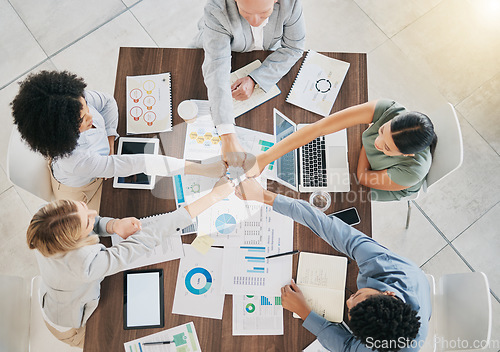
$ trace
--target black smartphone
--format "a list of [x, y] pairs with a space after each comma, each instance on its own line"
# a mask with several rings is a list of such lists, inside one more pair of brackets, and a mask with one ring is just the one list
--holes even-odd
[[356, 208], [353, 207], [343, 210], [330, 214], [326, 216], [331, 217], [335, 216], [349, 225], [356, 225], [360, 223], [360, 220], [359, 215]]

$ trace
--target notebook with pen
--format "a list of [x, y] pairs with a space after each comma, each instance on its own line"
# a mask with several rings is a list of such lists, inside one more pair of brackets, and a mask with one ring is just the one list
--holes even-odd
[[[332, 322], [342, 322], [343, 318], [345, 291], [345, 287], [347, 271], [347, 258], [343, 257], [305, 252], [301, 252], [299, 256], [299, 261], [297, 275], [297, 284], [301, 290], [310, 308], [319, 315]], [[297, 314], [293, 313], [295, 318], [300, 318]]]
[[336, 99], [349, 68], [350, 63], [334, 59], [310, 50], [306, 55], [288, 95], [285, 101], [322, 116], [329, 115]]

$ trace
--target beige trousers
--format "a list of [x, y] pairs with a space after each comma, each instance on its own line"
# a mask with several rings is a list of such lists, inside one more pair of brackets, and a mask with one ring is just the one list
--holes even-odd
[[86, 185], [81, 187], [72, 187], [62, 184], [55, 179], [52, 172], [50, 161], [48, 165], [50, 171], [52, 187], [54, 195], [57, 200], [63, 199], [67, 199], [77, 201], [84, 201], [90, 209], [96, 210], [99, 213], [101, 199], [103, 178], [98, 178]]
[[73, 347], [78, 347], [83, 349], [85, 337], [86, 325], [83, 326], [77, 329], [72, 327], [69, 331], [61, 332], [53, 327], [45, 321], [45, 323], [49, 331], [59, 340]]

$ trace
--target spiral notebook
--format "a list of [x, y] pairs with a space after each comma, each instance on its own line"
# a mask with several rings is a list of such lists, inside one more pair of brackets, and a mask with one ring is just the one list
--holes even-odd
[[171, 77], [170, 72], [152, 75], [132, 76], [126, 76], [127, 112], [127, 134], [146, 134], [164, 132], [172, 130], [172, 113], [171, 90]]
[[328, 57], [311, 50], [310, 50], [305, 57], [285, 102], [290, 103], [317, 114], [324, 116], [329, 115], [336, 99], [349, 68], [350, 63]]

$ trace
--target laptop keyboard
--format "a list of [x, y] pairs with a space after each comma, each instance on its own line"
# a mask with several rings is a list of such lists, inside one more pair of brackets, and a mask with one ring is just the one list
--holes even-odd
[[321, 136], [302, 147], [302, 170], [303, 174], [302, 185], [305, 187], [326, 187], [327, 185], [326, 156], [325, 137]]

